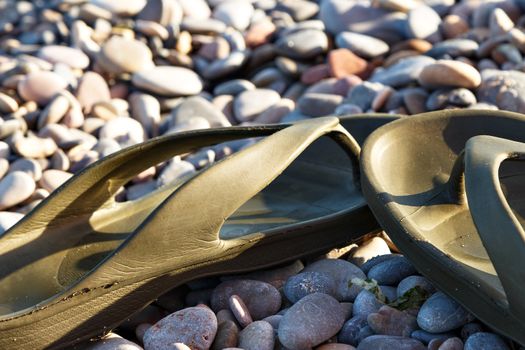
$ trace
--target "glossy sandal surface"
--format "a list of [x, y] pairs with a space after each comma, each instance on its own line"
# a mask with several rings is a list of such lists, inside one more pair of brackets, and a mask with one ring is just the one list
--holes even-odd
[[[168, 290], [191, 279], [212, 274], [241, 272], [270, 266], [347, 243], [366, 233], [379, 229], [360, 192], [357, 159], [361, 147], [334, 118], [318, 118], [292, 125], [256, 126], [194, 131], [161, 137], [116, 153], [90, 166], [69, 180], [16, 225], [0, 237], [0, 349], [25, 349], [62, 348], [112, 328]], [[187, 180], [158, 190], [136, 201], [120, 203], [114, 201], [114, 194], [138, 173], [171, 157], [222, 142], [251, 137], [265, 137], [260, 141], [214, 164]], [[364, 138], [371, 130], [365, 127], [359, 137]], [[366, 115], [361, 123], [368, 123]]]
[[523, 298], [525, 251], [525, 161], [525, 115], [496, 111], [454, 110], [428, 113], [403, 119], [382, 127], [367, 139], [361, 157], [363, 192], [375, 216], [399, 248], [423, 274], [480, 319], [501, 333], [525, 345], [525, 302]]

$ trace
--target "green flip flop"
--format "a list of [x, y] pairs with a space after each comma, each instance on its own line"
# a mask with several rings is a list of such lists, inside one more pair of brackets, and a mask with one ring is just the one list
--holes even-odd
[[[160, 137], [126, 149], [97, 162], [73, 177], [0, 238], [0, 349], [56, 349], [65, 347], [113, 328], [169, 289], [194, 278], [216, 274], [241, 272], [270, 266], [345, 244], [364, 234], [380, 230], [360, 191], [358, 161], [360, 146], [339, 123], [337, 118], [328, 117], [287, 125], [239, 127], [194, 131]], [[181, 183], [162, 188], [136, 201], [120, 203], [114, 201], [114, 194], [138, 173], [171, 157], [214, 144], [251, 137], [266, 137], [260, 141], [214, 164]], [[364, 128], [359, 138], [364, 138], [372, 130]], [[359, 122], [345, 121], [354, 128]], [[371, 119], [363, 116], [362, 124]]]
[[377, 130], [366, 141], [361, 157], [363, 192], [375, 216], [399, 248], [423, 274], [477, 317], [496, 330], [520, 343], [525, 345], [525, 303], [522, 290], [525, 285], [525, 271], [521, 265], [525, 260], [525, 162], [525, 115], [496, 111], [455, 110], [428, 113], [396, 121]]

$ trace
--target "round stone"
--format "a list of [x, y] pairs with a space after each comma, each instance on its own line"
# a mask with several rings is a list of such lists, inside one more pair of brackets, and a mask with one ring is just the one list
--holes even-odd
[[29, 158], [45, 158], [50, 156], [57, 150], [57, 146], [53, 139], [49, 138], [41, 138], [34, 136], [29, 137], [19, 137], [14, 140], [12, 147], [19, 155]]
[[354, 53], [364, 58], [374, 58], [386, 54], [389, 50], [389, 45], [383, 41], [374, 37], [362, 34], [349, 32], [342, 32], [336, 36], [336, 45], [341, 48], [346, 48], [350, 50]]
[[267, 89], [255, 89], [242, 92], [234, 99], [233, 108], [235, 118], [240, 122], [252, 121], [260, 114], [278, 102], [281, 98], [279, 94], [273, 90]]
[[132, 83], [137, 87], [156, 94], [168, 96], [175, 96], [194, 95], [200, 93], [203, 87], [202, 83], [199, 77], [196, 73], [189, 69], [181, 67], [169, 66], [160, 66], [133, 74]]
[[440, 60], [435, 63], [427, 66], [423, 68], [419, 77], [419, 82], [422, 86], [430, 88], [449, 87], [477, 88], [481, 83], [481, 75], [477, 70], [468, 64], [459, 61], [447, 60]]
[[72, 68], [80, 69], [84, 69], [88, 67], [90, 62], [88, 56], [78, 49], [65, 46], [53, 45], [43, 46], [38, 52], [38, 57], [39, 57], [49, 62], [54, 64], [61, 63], [65, 64]]
[[213, 17], [223, 22], [227, 25], [241, 31], [245, 30], [250, 24], [251, 18], [253, 14], [254, 10], [253, 6], [248, 2], [241, 0], [228, 0], [226, 1], [221, 1], [218, 6], [215, 7], [213, 13]]
[[501, 337], [493, 333], [483, 332], [479, 332], [472, 335], [467, 339], [465, 343], [464, 350], [510, 350], [510, 348]]
[[211, 127], [220, 127], [231, 126], [231, 124], [223, 113], [214, 107], [211, 102], [200, 96], [194, 96], [186, 99], [172, 110], [170, 115], [171, 119], [171, 126], [174, 127], [188, 122], [197, 117], [204, 118]]
[[357, 296], [354, 301], [353, 308], [353, 316], [361, 316], [368, 317], [369, 314], [378, 312], [380, 308], [384, 305], [380, 300], [378, 300], [374, 294], [367, 290], [362, 290]]
[[297, 107], [302, 114], [312, 117], [319, 117], [329, 115], [334, 113], [337, 107], [343, 103], [343, 97], [339, 95], [334, 94], [318, 93], [305, 93], [297, 102]]
[[12, 113], [19, 109], [17, 108], [19, 107], [17, 101], [10, 96], [6, 94], [2, 93], [0, 93], [0, 112], [3, 113]]
[[285, 294], [288, 300], [294, 303], [298, 301], [307, 295], [318, 292], [334, 296], [336, 288], [335, 282], [327, 273], [311, 272], [303, 272], [289, 278], [283, 288]]
[[49, 169], [44, 171], [41, 178], [39, 182], [40, 187], [44, 188], [51, 193], [52, 192], [59, 187], [74, 175], [65, 171], [53, 169]]
[[278, 290], [270, 284], [259, 281], [241, 279], [243, 280], [234, 280], [222, 282], [214, 290], [211, 299], [211, 305], [213, 310], [217, 311], [229, 307], [229, 299], [233, 294], [237, 295], [243, 300], [247, 307], [253, 320], [260, 320], [266, 317], [277, 313], [281, 305], [281, 296]]
[[448, 332], [460, 327], [473, 320], [471, 314], [455, 301], [441, 292], [438, 292], [434, 294], [422, 305], [417, 317], [417, 322], [420, 328], [426, 331], [434, 333]]
[[476, 41], [468, 39], [450, 39], [435, 44], [429, 51], [425, 52], [425, 56], [426, 55], [436, 58], [442, 57], [444, 55], [448, 55], [452, 57], [456, 57], [463, 56], [470, 57], [476, 54], [479, 47], [479, 45]]
[[143, 142], [145, 139], [145, 134], [141, 124], [134, 119], [127, 117], [117, 117], [106, 122], [99, 131], [99, 139], [105, 139], [107, 138], [116, 140], [121, 146], [128, 146]]
[[380, 349], [412, 350], [427, 350], [427, 348], [420, 342], [414, 339], [399, 336], [377, 335], [373, 335], [366, 338], [361, 342], [357, 348], [357, 350]]
[[325, 52], [328, 48], [328, 39], [325, 33], [321, 31], [312, 29], [304, 29], [281, 37], [276, 43], [277, 52], [282, 55], [287, 57], [299, 59], [306, 59], [315, 57]]
[[343, 325], [344, 321], [344, 313], [336, 299], [328, 295], [321, 293], [314, 293], [306, 296], [292, 306], [284, 315], [280, 322], [278, 332], [278, 337], [281, 344], [290, 349], [307, 349], [320, 344], [337, 334]]
[[525, 113], [525, 73], [513, 70], [511, 71], [504, 71], [488, 69], [483, 71], [482, 75], [483, 79], [481, 86], [478, 89], [477, 93], [479, 101], [489, 103], [495, 105], [501, 109], [522, 113]]
[[104, 44], [97, 58], [97, 64], [106, 71], [113, 74], [132, 73], [147, 70], [153, 68], [154, 64], [152, 60], [152, 52], [145, 44], [137, 40], [127, 38], [119, 36], [113, 36]]
[[24, 172], [16, 171], [6, 175], [0, 182], [0, 210], [6, 209], [18, 204], [29, 198], [34, 191], [36, 186], [32, 177]]
[[328, 60], [329, 69], [331, 76], [338, 78], [342, 78], [351, 75], [364, 73], [368, 66], [367, 62], [355, 54], [351, 51], [345, 48], [340, 48], [329, 52], [327, 60]]
[[367, 275], [369, 279], [370, 278], [376, 280], [379, 284], [384, 285], [396, 285], [403, 279], [409, 276], [417, 273], [417, 272], [411, 263], [406, 258], [401, 256], [402, 257], [395, 257], [382, 262], [371, 268]]
[[406, 33], [408, 37], [413, 38], [436, 40], [436, 35], [439, 35], [439, 29], [441, 22], [440, 16], [430, 7], [422, 5], [415, 8], [408, 13], [406, 24]]
[[265, 321], [255, 321], [242, 330], [239, 335], [239, 347], [245, 350], [274, 350], [274, 332], [273, 328], [271, 324]]
[[21, 171], [26, 173], [32, 177], [34, 181], [38, 181], [42, 175], [42, 166], [36, 160], [24, 158], [20, 158], [10, 164], [8, 172]]
[[67, 82], [57, 74], [49, 71], [38, 71], [30, 73], [23, 79], [19, 82], [17, 88], [18, 92], [23, 99], [27, 101], [34, 101], [41, 105], [45, 105], [58, 93], [67, 88]]
[[217, 319], [215, 315], [209, 308], [203, 307], [191, 307], [173, 313], [162, 319], [147, 330], [144, 336], [144, 348], [148, 350], [162, 350], [170, 348], [171, 344], [176, 343], [182, 343], [193, 349], [209, 349], [215, 337], [217, 330]]

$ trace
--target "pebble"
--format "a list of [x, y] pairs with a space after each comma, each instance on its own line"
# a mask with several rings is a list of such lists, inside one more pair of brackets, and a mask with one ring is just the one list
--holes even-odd
[[24, 172], [16, 171], [6, 175], [4, 178], [0, 180], [0, 210], [4, 210], [20, 203], [29, 198], [35, 189], [35, 183], [32, 177]]
[[277, 103], [281, 98], [277, 92], [269, 89], [256, 89], [252, 90], [248, 90], [241, 93], [236, 97], [233, 103], [233, 111], [236, 119], [240, 122], [252, 121], [263, 112]]
[[90, 113], [92, 107], [95, 103], [107, 101], [111, 100], [110, 91], [106, 82], [103, 77], [99, 74], [95, 72], [86, 72], [81, 78], [75, 95], [78, 101], [83, 109], [86, 113]]
[[441, 344], [437, 350], [463, 350], [464, 346], [464, 345], [460, 338], [454, 337], [446, 340]]
[[297, 102], [297, 106], [300, 112], [307, 116], [314, 117], [319, 117], [328, 115], [333, 114], [335, 110], [343, 101], [343, 97], [339, 95], [332, 94], [318, 93], [305, 93]]
[[345, 48], [350, 50], [357, 55], [364, 58], [374, 58], [386, 54], [389, 50], [389, 45], [381, 40], [368, 35], [350, 32], [340, 32], [336, 37], [336, 45], [341, 48]]
[[17, 101], [10, 96], [6, 94], [2, 93], [0, 93], [0, 113], [12, 113], [16, 111], [17, 111], [19, 106]]
[[361, 290], [361, 288], [354, 285], [350, 286], [351, 280], [355, 278], [364, 279], [366, 278], [365, 274], [356, 266], [346, 261], [338, 259], [323, 259], [306, 266], [303, 272], [312, 272], [325, 273], [329, 275], [334, 279], [336, 286], [335, 298], [340, 301], [353, 301]]
[[277, 313], [281, 305], [281, 296], [277, 289], [268, 283], [252, 280], [233, 280], [223, 282], [217, 286], [213, 292], [211, 300], [211, 305], [212, 309], [217, 311], [228, 307], [228, 301], [231, 295], [237, 294], [243, 300], [247, 307], [253, 320], [260, 320], [273, 314]]
[[373, 237], [373, 238], [364, 243], [360, 246], [352, 250], [349, 255], [349, 261], [357, 266], [361, 266], [373, 257], [386, 254], [390, 254], [390, 250], [386, 242], [382, 238], [378, 237]]
[[243, 301], [240, 297], [236, 295], [232, 295], [229, 299], [229, 303], [230, 309], [241, 327], [244, 328], [253, 322], [252, 318], [247, 307]]
[[434, 294], [435, 290], [434, 286], [424, 277], [417, 275], [412, 275], [414, 276], [409, 276], [400, 281], [397, 287], [397, 296], [400, 297], [410, 290], [416, 287], [419, 287], [424, 290], [430, 294]]
[[21, 171], [26, 173], [32, 177], [34, 181], [38, 181], [42, 175], [42, 168], [40, 164], [36, 160], [24, 158], [20, 158], [10, 164], [8, 172], [9, 173], [16, 171]]
[[479, 48], [479, 44], [475, 40], [456, 38], [458, 39], [451, 39], [447, 40], [437, 43], [429, 50], [424, 54], [434, 58], [439, 58], [445, 55], [448, 55], [452, 57], [457, 57], [462, 56], [467, 57], [471, 57], [475, 55]]
[[365, 72], [368, 66], [366, 61], [355, 54], [351, 51], [345, 48], [341, 48], [334, 50], [330, 51], [327, 58], [328, 62], [329, 71], [330, 75], [336, 78], [342, 78], [351, 75], [356, 74], [358, 75]]
[[441, 292], [436, 292], [422, 305], [417, 317], [417, 322], [420, 328], [431, 333], [438, 333], [451, 331], [464, 325], [472, 320], [472, 316], [462, 307], [455, 301]]
[[186, 99], [172, 110], [170, 115], [171, 119], [171, 125], [174, 126], [189, 122], [196, 117], [201, 117], [205, 119], [211, 127], [220, 127], [231, 126], [231, 124], [225, 115], [214, 107], [211, 102], [200, 96], [193, 96]]
[[171, 344], [180, 342], [189, 346], [193, 349], [205, 350], [210, 348], [217, 331], [217, 320], [215, 315], [210, 309], [203, 307], [191, 307], [176, 312], [167, 316], [156, 323], [147, 330], [144, 336], [144, 346], [145, 350], [162, 350], [168, 348]]
[[141, 71], [132, 75], [132, 83], [137, 87], [156, 94], [167, 96], [174, 96], [195, 95], [201, 92], [203, 87], [202, 83], [198, 75], [194, 72], [186, 68], [170, 66], [160, 66], [150, 69]]
[[239, 329], [235, 322], [229, 320], [219, 321], [219, 316], [217, 313], [218, 325], [218, 329], [211, 348], [213, 350], [222, 350], [223, 348], [234, 347], [238, 344], [239, 333]]
[[409, 314], [386, 305], [380, 308], [377, 313], [372, 313], [367, 316], [368, 326], [377, 334], [400, 336], [409, 337], [412, 332], [417, 329], [416, 317]]
[[96, 62], [100, 66], [106, 71], [113, 74], [132, 73], [151, 69], [154, 65], [152, 59], [152, 52], [146, 45], [139, 41], [118, 36], [113, 36], [103, 45]]
[[256, 88], [254, 84], [250, 81], [242, 79], [234, 79], [217, 85], [214, 89], [214, 95], [237, 95], [245, 91], [252, 90]]
[[368, 326], [367, 316], [363, 315], [354, 315], [352, 318], [345, 322], [341, 330], [338, 335], [338, 341], [342, 343], [349, 344], [353, 346], [357, 346], [362, 340], [369, 336], [374, 334], [373, 330]]
[[337, 300], [330, 296], [322, 293], [314, 293], [306, 296], [292, 306], [284, 315], [280, 322], [278, 332], [278, 337], [281, 344], [290, 349], [304, 349], [313, 347], [322, 343], [338, 333], [344, 322], [344, 314]]
[[144, 8], [146, 4], [146, 0], [90, 0], [90, 3], [94, 4], [109, 11], [113, 14], [123, 16], [133, 16], [137, 14]]
[[367, 276], [372, 279], [376, 280], [379, 284], [386, 285], [396, 285], [403, 279], [417, 272], [411, 263], [404, 257], [394, 257], [376, 265], [369, 270]]
[[525, 88], [525, 73], [516, 71], [508, 71], [490, 70], [491, 69], [482, 71], [482, 83], [478, 90], [477, 95], [480, 102], [484, 102], [496, 105], [498, 108], [515, 112], [525, 113], [525, 100], [523, 100], [523, 92]]
[[194, 165], [189, 162], [183, 160], [177, 159], [172, 159], [161, 171], [156, 181], [156, 186], [160, 188], [161, 187], [171, 184], [187, 177], [195, 173], [196, 169], [195, 169]]
[[413, 56], [401, 60], [395, 64], [383, 69], [376, 69], [369, 81], [381, 83], [393, 87], [399, 87], [407, 85], [414, 82], [417, 82], [420, 75], [424, 68], [435, 63], [433, 58], [425, 56]]
[[88, 67], [90, 63], [88, 56], [78, 49], [65, 46], [53, 45], [49, 45], [41, 48], [38, 52], [38, 57], [39, 57], [53, 64], [63, 63], [72, 68], [79, 69], [84, 69]]
[[53, 169], [48, 169], [43, 172], [39, 184], [42, 188], [50, 192], [52, 192], [68, 180], [74, 175], [65, 171]]
[[114, 333], [110, 333], [102, 339], [92, 343], [85, 348], [85, 350], [143, 350], [140, 346], [134, 343], [129, 341]]
[[353, 306], [353, 316], [363, 316], [367, 317], [370, 314], [378, 312], [380, 308], [384, 305], [381, 301], [377, 299], [375, 295], [371, 292], [367, 290], [362, 290], [357, 296], [354, 301]]
[[289, 301], [295, 303], [307, 295], [314, 293], [324, 293], [333, 296], [335, 295], [336, 285], [334, 280], [327, 273], [311, 272], [303, 272], [289, 278], [283, 288], [284, 293]]
[[464, 341], [470, 337], [472, 335], [479, 332], [483, 332], [483, 326], [479, 323], [475, 322], [471, 322], [463, 326], [460, 333], [463, 340]]
[[465, 343], [464, 350], [510, 350], [510, 348], [504, 341], [501, 337], [493, 333], [483, 332], [479, 332], [472, 335], [467, 339]]
[[453, 87], [476, 88], [481, 84], [481, 75], [475, 68], [463, 62], [450, 60], [440, 60], [435, 63], [427, 66], [423, 68], [418, 80], [421, 85], [428, 88]]
[[355, 350], [355, 347], [351, 346], [352, 345], [333, 343], [328, 343], [317, 347], [316, 350]]
[[440, 16], [430, 7], [421, 5], [408, 12], [406, 24], [406, 35], [411, 38], [425, 39], [431, 41], [437, 41], [439, 38], [439, 28], [442, 22]]
[[301, 59], [305, 59], [312, 58], [324, 52], [328, 49], [328, 38], [322, 31], [310, 29], [307, 29], [292, 33], [281, 38], [275, 43], [276, 47], [277, 53], [287, 57]]
[[106, 122], [99, 131], [99, 139], [112, 139], [118, 142], [122, 146], [129, 146], [145, 141], [145, 133], [141, 124], [134, 119], [127, 117], [117, 117]]
[[275, 341], [274, 340], [274, 332], [273, 328], [271, 324], [265, 321], [261, 320], [262, 321], [256, 321], [252, 323], [242, 330], [239, 335], [239, 347], [245, 350], [273, 350]]
[[438, 339], [443, 341], [454, 336], [454, 333], [450, 332], [446, 333], [431, 333], [418, 329], [411, 333], [410, 337], [418, 340], [425, 344], [428, 344], [435, 339]]
[[47, 104], [55, 95], [63, 90], [67, 88], [67, 82], [61, 77], [55, 73], [47, 71], [37, 71], [29, 74], [23, 79], [18, 84], [17, 90], [22, 98], [27, 101], [34, 101], [41, 105]]
[[427, 348], [420, 342], [414, 339], [403, 337], [398, 336], [378, 335], [373, 335], [366, 338], [361, 342], [357, 348], [357, 350], [362, 350], [375, 349], [380, 350], [384, 349], [409, 350], [426, 350]]
[[254, 10], [253, 6], [248, 2], [240, 0], [225, 0], [227, 1], [222, 1], [214, 8], [213, 13], [213, 17], [238, 30], [244, 30], [250, 25], [250, 21], [253, 14]]

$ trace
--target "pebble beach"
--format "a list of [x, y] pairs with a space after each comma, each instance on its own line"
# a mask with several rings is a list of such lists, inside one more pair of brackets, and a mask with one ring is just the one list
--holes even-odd
[[[8, 230], [73, 175], [100, 159], [122, 149], [162, 135], [191, 130], [233, 126], [286, 123], [329, 115], [342, 116], [365, 113], [414, 114], [454, 108], [501, 110], [525, 113], [525, 0], [57, 0], [16, 1], [1, 0], [0, 5], [0, 234]], [[73, 347], [86, 350], [205, 350], [210, 349], [281, 350], [510, 350], [525, 349], [489, 328], [422, 276], [384, 232], [366, 236], [348, 247], [339, 247], [321, 256], [243, 275], [210, 277], [189, 282], [170, 291], [105, 336]], [[117, 202], [133, 201], [188, 176], [255, 142], [246, 140], [221, 144], [177, 157], [142, 172], [116, 194]]]

